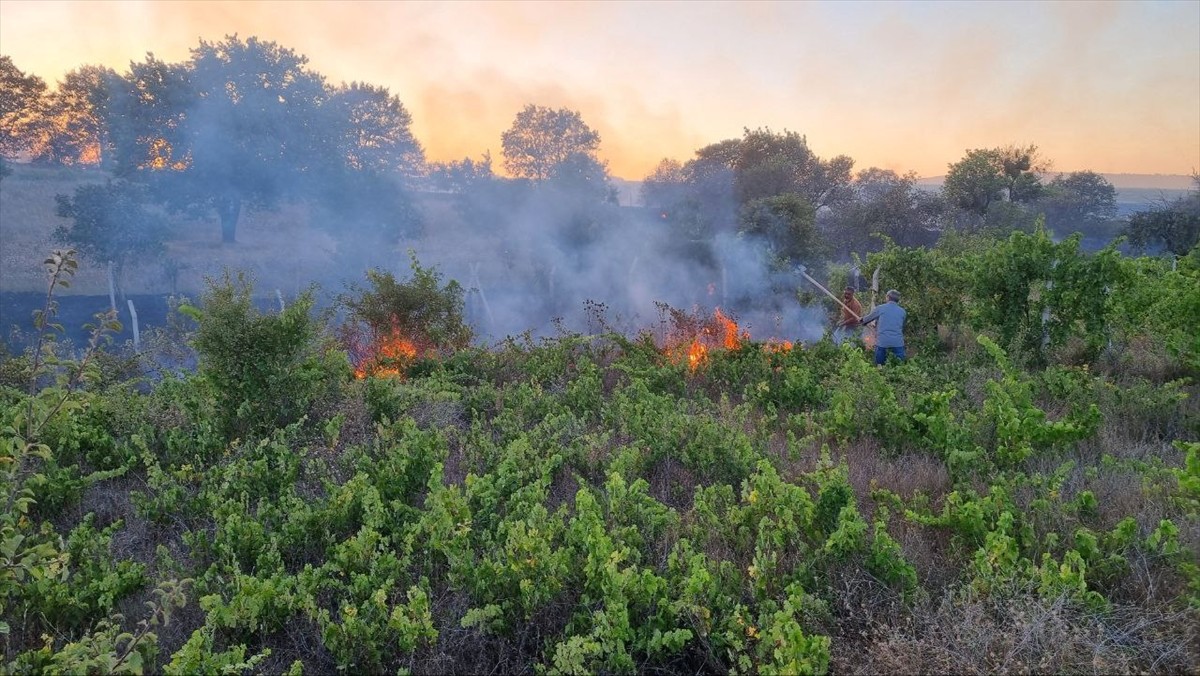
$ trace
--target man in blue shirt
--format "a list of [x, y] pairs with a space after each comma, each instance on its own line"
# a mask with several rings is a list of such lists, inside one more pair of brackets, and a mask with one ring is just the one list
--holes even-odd
[[894, 289], [887, 292], [887, 303], [876, 308], [861, 320], [861, 325], [866, 325], [874, 321], [878, 321], [877, 330], [877, 339], [875, 349], [875, 365], [881, 365], [885, 363], [887, 355], [890, 351], [900, 362], [905, 359], [905, 351], [903, 333], [906, 311], [899, 305], [900, 293]]

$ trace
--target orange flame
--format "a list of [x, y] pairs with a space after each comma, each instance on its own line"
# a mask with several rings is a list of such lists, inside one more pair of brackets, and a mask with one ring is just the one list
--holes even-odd
[[688, 359], [689, 369], [694, 371], [703, 363], [707, 361], [707, 356], [708, 348], [696, 337], [689, 346], [687, 355]]
[[733, 350], [740, 349], [742, 338], [748, 338], [748, 334], [741, 332], [736, 322], [725, 316], [718, 307], [714, 313], [714, 317], [723, 331], [723, 345], [726, 350]]
[[382, 377], [402, 377], [401, 367], [416, 358], [418, 350], [413, 341], [402, 335], [397, 327], [393, 327], [389, 333], [378, 338], [368, 355], [354, 370], [355, 377], [361, 379], [371, 376]]
[[792, 341], [776, 341], [772, 340], [764, 344], [764, 350], [768, 352], [777, 353], [787, 352], [793, 349], [794, 345]]
[[694, 371], [708, 361], [709, 352], [714, 349], [737, 350], [749, 339], [749, 334], [741, 329], [735, 321], [724, 314], [717, 308], [711, 318], [688, 317], [682, 313], [677, 313], [673, 337], [669, 338], [663, 351], [673, 363], [683, 363], [685, 359], [689, 369]]

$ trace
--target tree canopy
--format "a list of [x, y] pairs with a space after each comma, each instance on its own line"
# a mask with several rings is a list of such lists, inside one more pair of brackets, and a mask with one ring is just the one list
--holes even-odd
[[1023, 147], [1011, 145], [1006, 147], [968, 150], [966, 156], [959, 161], [949, 165], [943, 188], [943, 194], [950, 203], [981, 218], [986, 217], [992, 205], [1002, 201], [1017, 203], [1026, 203], [1034, 201], [1041, 195], [1042, 188], [1039, 176], [1049, 165], [1041, 159], [1034, 145]]
[[11, 158], [30, 149], [31, 137], [28, 132], [29, 126], [35, 116], [39, 102], [46, 90], [46, 84], [41, 78], [21, 71], [9, 56], [0, 56], [0, 155]]
[[505, 170], [514, 176], [540, 182], [552, 178], [557, 167], [575, 156], [582, 156], [598, 161], [596, 154], [601, 136], [584, 122], [579, 112], [563, 108], [557, 109], [530, 104], [519, 112], [510, 128], [501, 135]]

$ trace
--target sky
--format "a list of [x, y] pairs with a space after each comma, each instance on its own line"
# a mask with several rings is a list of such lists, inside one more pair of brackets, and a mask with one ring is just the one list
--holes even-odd
[[686, 162], [704, 145], [741, 136], [745, 127], [800, 132], [819, 156], [850, 155], [857, 171], [874, 166], [925, 177], [941, 175], [969, 149], [1035, 144], [1056, 171], [1092, 170], [1103, 173], [1190, 174], [1200, 170], [1200, 0], [1070, 2], [866, 2], [544, 1], [540, 2], [240, 1], [0, 0], [0, 53], [52, 84], [81, 64], [102, 64], [122, 72], [149, 52], [166, 61], [184, 61], [201, 40], [218, 41], [228, 34], [271, 40], [308, 57], [311, 68], [335, 82], [359, 81], [388, 87], [413, 115], [413, 132], [433, 162], [479, 157], [488, 150], [501, 168], [501, 136], [526, 103], [575, 110], [601, 135], [600, 155], [614, 176], [639, 181], [665, 157]]

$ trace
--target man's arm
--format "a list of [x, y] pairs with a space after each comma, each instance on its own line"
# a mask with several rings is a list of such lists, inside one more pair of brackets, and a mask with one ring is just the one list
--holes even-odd
[[883, 307], [882, 305], [877, 307], [871, 312], [867, 316], [863, 317], [860, 323], [861, 325], [865, 325], [879, 318], [881, 309]]

